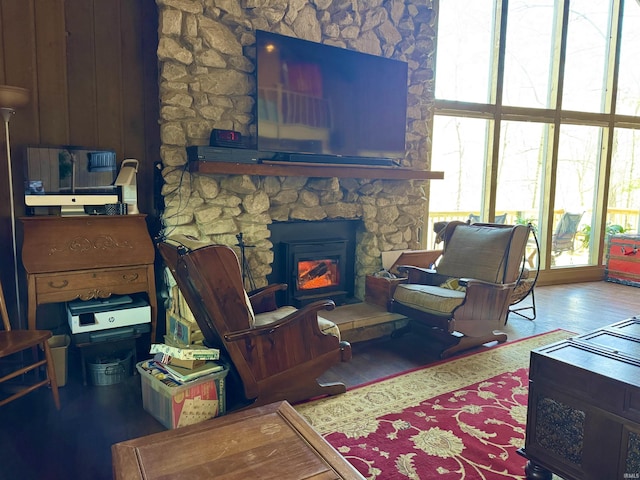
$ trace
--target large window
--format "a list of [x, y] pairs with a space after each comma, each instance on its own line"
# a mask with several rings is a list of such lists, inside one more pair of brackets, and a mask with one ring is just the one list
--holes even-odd
[[430, 182], [428, 244], [433, 241], [432, 224], [439, 221], [476, 219], [533, 224], [542, 245], [541, 267], [547, 273], [569, 267], [589, 267], [603, 264], [608, 234], [619, 232], [638, 232], [640, 215], [640, 61], [640, 0], [439, 0], [438, 10], [435, 101], [430, 169], [444, 171], [446, 179]]

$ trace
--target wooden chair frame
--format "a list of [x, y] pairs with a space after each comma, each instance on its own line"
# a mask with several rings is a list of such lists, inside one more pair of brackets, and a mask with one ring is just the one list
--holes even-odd
[[232, 370], [239, 378], [245, 402], [252, 407], [286, 399], [292, 403], [318, 396], [338, 394], [347, 391], [343, 383], [319, 383], [317, 379], [336, 362], [351, 360], [351, 345], [333, 335], [323, 333], [318, 324], [318, 313], [322, 310], [332, 310], [336, 305], [330, 300], [316, 301], [264, 326], [251, 326], [251, 308], [255, 314], [277, 310], [275, 292], [286, 288], [285, 284], [270, 285], [246, 295], [237, 256], [231, 248], [223, 245], [211, 245], [193, 250], [162, 242], [157, 246], [193, 313], [208, 346], [221, 349], [222, 355], [230, 361]]
[[[60, 401], [53, 359], [48, 341], [52, 336], [52, 332], [45, 330], [12, 330], [1, 282], [0, 284], [0, 315], [2, 319], [4, 330], [0, 331], [0, 359], [4, 359], [10, 356], [22, 353], [24, 358], [28, 355], [34, 356], [33, 362], [25, 365], [24, 361], [20, 361], [20, 367], [4, 375], [0, 379], [1, 384], [30, 372], [34, 373], [38, 377], [35, 382], [24, 386], [20, 385], [14, 393], [0, 400], [0, 407], [43, 386], [50, 386], [56, 408], [60, 410]], [[44, 379], [39, 378], [39, 369], [46, 366], [46, 375]], [[44, 354], [44, 359], [38, 359], [38, 345], [42, 350]]]

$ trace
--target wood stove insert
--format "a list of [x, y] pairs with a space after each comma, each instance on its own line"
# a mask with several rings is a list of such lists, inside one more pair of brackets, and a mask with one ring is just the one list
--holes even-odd
[[356, 230], [361, 221], [345, 220], [327, 220], [323, 221], [303, 221], [275, 223], [270, 225], [271, 237], [274, 247], [274, 260], [271, 274], [268, 279], [270, 283], [286, 283], [288, 287], [278, 300], [280, 304], [294, 305], [298, 308], [314, 301], [322, 299], [332, 299], [338, 305], [353, 302], [355, 283], [355, 258]]
[[287, 282], [290, 302], [293, 306], [300, 307], [320, 299], [330, 298], [338, 304], [344, 303], [347, 295], [346, 283], [347, 241], [339, 239], [329, 239], [320, 241], [284, 242], [285, 269], [291, 276]]

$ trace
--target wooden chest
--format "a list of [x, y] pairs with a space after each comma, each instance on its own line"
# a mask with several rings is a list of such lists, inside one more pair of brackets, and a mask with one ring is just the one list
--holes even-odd
[[392, 274], [395, 278], [377, 275], [367, 275], [365, 279], [365, 302], [381, 306], [388, 310], [390, 300], [392, 299], [397, 285], [407, 282], [407, 279], [400, 276], [397, 267], [403, 265], [410, 265], [425, 268], [431, 268], [441, 255], [443, 250], [416, 250], [412, 251], [405, 251], [399, 254], [389, 269], [388, 273]]
[[527, 467], [527, 479], [551, 478], [550, 471], [567, 480], [590, 480], [639, 478], [640, 472], [640, 317], [634, 317], [592, 332], [534, 350], [530, 359], [530, 378], [525, 447], [522, 452], [529, 460]]
[[605, 278], [607, 281], [635, 286], [640, 286], [640, 253], [637, 252], [640, 248], [640, 235], [634, 235], [618, 234], [610, 237], [607, 253], [607, 257], [605, 273]]
[[408, 282], [406, 278], [389, 278], [372, 275], [367, 275], [365, 281], [365, 302], [378, 305], [388, 310], [388, 305], [393, 296], [397, 285]]

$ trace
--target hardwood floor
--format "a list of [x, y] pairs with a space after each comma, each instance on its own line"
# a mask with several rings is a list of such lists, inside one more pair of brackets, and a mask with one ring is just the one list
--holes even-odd
[[[0, 480], [31, 479], [87, 479], [98, 480], [111, 478], [111, 444], [161, 431], [165, 428], [143, 409], [139, 378], [133, 375], [120, 384], [105, 386], [82, 386], [78, 354], [70, 348], [68, 382], [60, 390], [62, 407], [61, 411], [55, 411], [49, 390], [41, 389], [0, 409]], [[592, 282], [579, 284], [536, 287], [537, 318], [533, 322], [511, 314], [504, 330], [508, 335], [510, 341], [562, 328], [579, 334], [636, 315], [640, 315], [640, 289], [606, 282]], [[398, 338], [388, 338], [353, 344], [352, 362], [336, 365], [321, 378], [328, 381], [341, 380], [350, 387], [431, 363], [437, 360], [422, 337], [409, 334]]]
[[[535, 291], [537, 314], [536, 319], [532, 321], [511, 313], [503, 330], [508, 336], [508, 341], [532, 336], [560, 328], [579, 334], [591, 331], [601, 326], [610, 324], [635, 315], [640, 315], [640, 288], [605, 282], [590, 282], [586, 283], [537, 287]], [[350, 362], [336, 365], [321, 378], [326, 381], [343, 381], [350, 387], [440, 360], [425, 345], [425, 337], [408, 334], [399, 338], [375, 340], [352, 345], [353, 357]], [[530, 305], [528, 298], [521, 305]]]

